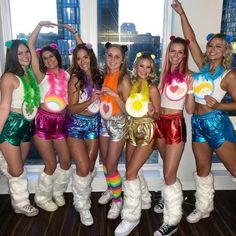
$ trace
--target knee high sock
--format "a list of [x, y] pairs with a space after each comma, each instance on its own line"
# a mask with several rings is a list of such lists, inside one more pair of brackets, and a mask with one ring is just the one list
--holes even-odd
[[108, 175], [108, 176], [110, 183], [110, 185], [112, 189], [113, 197], [113, 201], [116, 202], [122, 201], [121, 200], [122, 184], [122, 179], [118, 171], [110, 175]]
[[112, 190], [112, 189], [109, 178], [108, 179], [107, 169], [105, 165], [103, 165], [103, 169], [104, 175], [106, 179], [107, 184], [107, 188], [108, 190]]

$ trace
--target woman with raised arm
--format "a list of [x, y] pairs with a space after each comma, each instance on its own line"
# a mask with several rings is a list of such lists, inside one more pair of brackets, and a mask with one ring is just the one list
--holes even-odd
[[186, 125], [183, 113], [184, 107], [188, 113], [193, 113], [194, 99], [192, 93], [192, 80], [189, 75], [188, 64], [188, 47], [189, 41], [179, 37], [171, 36], [166, 52], [163, 71], [161, 77], [160, 85], [161, 99], [161, 113], [156, 122], [156, 127], [157, 147], [163, 160], [163, 174], [164, 178], [163, 195], [163, 204], [159, 204], [154, 207], [154, 211], [158, 213], [163, 212], [163, 225], [153, 234], [156, 236], [171, 235], [178, 230], [178, 224], [182, 217], [182, 208], [183, 196], [181, 183], [177, 176], [178, 167], [184, 150], [186, 139]]
[[[54, 211], [65, 204], [65, 200], [63, 194], [67, 187], [70, 175], [70, 166], [71, 164], [69, 150], [66, 142], [67, 134], [65, 127], [66, 115], [66, 111], [68, 102], [67, 95], [67, 84], [69, 79], [69, 75], [62, 67], [62, 60], [57, 48], [57, 44], [51, 44], [42, 48], [42, 49], [35, 50], [35, 44], [40, 31], [42, 27], [52, 27], [56, 25], [49, 21], [40, 21], [30, 36], [29, 41], [29, 46], [32, 56], [32, 68], [37, 78], [39, 84], [41, 97], [41, 103], [35, 121], [35, 125], [34, 142], [37, 149], [44, 162], [45, 166], [43, 173], [39, 177], [35, 194], [35, 201], [38, 207], [50, 212]], [[78, 33], [71, 27], [66, 25], [65, 27], [72, 33]], [[57, 154], [59, 158], [59, 166], [57, 167]]]
[[122, 208], [122, 200], [121, 196], [122, 186], [122, 180], [117, 168], [119, 160], [125, 144], [125, 136], [127, 132], [127, 114], [125, 108], [125, 103], [128, 97], [130, 91], [131, 85], [127, 72], [125, 53], [129, 49], [124, 45], [112, 44], [108, 42], [105, 45], [106, 49], [105, 58], [105, 73], [101, 99], [100, 111], [101, 117], [100, 151], [103, 163], [104, 171], [108, 188], [102, 195], [98, 201], [101, 204], [105, 204], [112, 199], [112, 204], [107, 216], [108, 219], [117, 219]]
[[68, 86], [68, 97], [69, 117], [67, 121], [68, 138], [67, 140], [71, 153], [72, 157], [75, 161], [76, 169], [72, 176], [72, 188], [74, 199], [74, 205], [77, 211], [79, 212], [81, 221], [84, 225], [88, 226], [93, 224], [93, 218], [89, 210], [91, 206], [90, 196], [92, 190], [91, 185], [95, 163], [98, 153], [98, 140], [100, 124], [100, 119], [99, 108], [100, 102], [99, 98], [101, 93], [100, 91], [103, 81], [102, 75], [98, 67], [98, 63], [91, 44], [86, 44], [82, 43], [77, 45], [73, 51], [72, 60], [72, 65], [69, 69], [70, 78]]
[[[130, 95], [126, 102], [126, 110], [130, 116], [128, 120], [128, 128], [126, 150], [126, 179], [123, 184], [124, 198], [124, 203], [122, 211], [122, 221], [115, 230], [115, 236], [123, 235], [121, 236], [129, 235], [132, 230], [138, 225], [141, 217], [141, 211], [143, 203], [142, 198], [142, 182], [144, 177], [139, 173], [143, 165], [149, 157], [153, 150], [154, 136], [154, 121], [158, 118], [160, 111], [160, 94], [157, 86], [155, 83], [157, 79], [155, 64], [154, 60], [155, 56], [152, 54], [145, 52], [138, 52], [133, 67], [131, 79], [133, 84]], [[150, 193], [145, 192], [147, 205], [147, 202], [150, 209], [151, 203]]]
[[[202, 52], [197, 42], [195, 34], [179, 1], [175, 0], [171, 7], [181, 16], [182, 29], [185, 37], [190, 40], [189, 48], [195, 62], [201, 72], [193, 74], [194, 81], [193, 84], [193, 90], [195, 98], [195, 110], [191, 120], [192, 128], [192, 145], [193, 151], [196, 161], [197, 170], [194, 174], [196, 185], [196, 196], [195, 210], [190, 214], [186, 218], [189, 223], [197, 223], [200, 219], [209, 217], [214, 208], [214, 204], [213, 200], [214, 196], [213, 176], [211, 172], [211, 158], [214, 151], [218, 157], [232, 176], [236, 177], [236, 164], [235, 160], [236, 152], [236, 136], [233, 129], [233, 126], [228, 116], [227, 111], [231, 111], [236, 110], [236, 72], [231, 70], [232, 58], [232, 49], [231, 45], [232, 37], [218, 33], [216, 34], [209, 34], [207, 37], [206, 52]], [[227, 91], [232, 98], [232, 102], [222, 104], [222, 100]]]
[[7, 48], [5, 68], [4, 73], [0, 80], [0, 95], [1, 93], [0, 105], [0, 170], [5, 174], [8, 179], [11, 202], [15, 212], [23, 214], [27, 216], [35, 216], [40, 211], [31, 205], [29, 200], [28, 183], [25, 169], [24, 168], [24, 162], [29, 152], [30, 146], [30, 141], [33, 134], [33, 120], [36, 114], [40, 100], [40, 93], [37, 81], [30, 67], [31, 59], [31, 54], [26, 41], [20, 40], [9, 40], [4, 44]]

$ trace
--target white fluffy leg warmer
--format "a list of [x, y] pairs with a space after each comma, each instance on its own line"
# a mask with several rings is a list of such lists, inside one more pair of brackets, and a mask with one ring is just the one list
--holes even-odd
[[[71, 171], [70, 169], [66, 170], [60, 168], [60, 166], [59, 165], [53, 175], [54, 176], [53, 191], [53, 197], [57, 203], [56, 199], [60, 199], [61, 197], [63, 200], [63, 195], [67, 188], [68, 187], [69, 179], [71, 175]], [[58, 204], [61, 205], [65, 205], [63, 204]]]
[[25, 171], [18, 177], [14, 177], [12, 176], [8, 178], [9, 184], [9, 189], [11, 197], [11, 202], [14, 209], [19, 209], [23, 207], [23, 206], [30, 205], [28, 187], [28, 182], [27, 180]]
[[35, 189], [35, 202], [38, 203], [43, 204], [47, 202], [52, 200], [53, 184], [53, 175], [48, 175], [44, 172], [39, 176], [38, 181], [38, 182]]
[[141, 216], [141, 194], [140, 181], [137, 177], [137, 179], [131, 180], [130, 181], [128, 180], [124, 181], [123, 185], [124, 195], [124, 203], [121, 215], [123, 217], [121, 218], [130, 222], [139, 220]]
[[143, 174], [142, 170], [141, 169], [138, 173], [138, 177], [140, 181], [141, 192], [142, 206], [145, 206], [144, 209], [149, 209], [151, 206], [151, 195], [149, 191], [147, 183]]
[[174, 184], [170, 185], [165, 185], [164, 188], [164, 200], [165, 198], [164, 206], [164, 210], [163, 215], [164, 219], [164, 223], [170, 225], [177, 225], [180, 221], [182, 217], [182, 211], [183, 195], [181, 183], [178, 179]]
[[197, 210], [204, 214], [206, 213], [210, 213], [214, 208], [214, 203], [213, 198], [214, 200], [214, 194], [213, 177], [212, 173], [205, 177], [201, 177], [196, 174], [198, 173], [194, 173], [194, 175], [196, 183], [196, 191], [195, 195], [196, 199], [196, 203], [195, 205]]
[[73, 203], [77, 211], [81, 212], [79, 211], [89, 210], [91, 206], [91, 202], [90, 197], [92, 189], [91, 186], [91, 176], [90, 172], [89, 175], [85, 177], [83, 177], [76, 175], [76, 172], [74, 172], [72, 178], [72, 189], [74, 202]]

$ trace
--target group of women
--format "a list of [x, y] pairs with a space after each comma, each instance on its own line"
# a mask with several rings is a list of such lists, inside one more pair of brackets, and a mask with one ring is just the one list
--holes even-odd
[[[234, 159], [236, 151], [236, 137], [226, 111], [236, 110], [236, 72], [230, 69], [232, 57], [230, 37], [220, 34], [209, 35], [206, 47], [206, 53], [202, 53], [185, 13], [179, 1], [175, 0], [171, 7], [180, 15], [184, 38], [171, 36], [166, 52], [159, 87], [157, 85], [157, 75], [155, 67], [155, 56], [147, 52], [138, 52], [134, 61], [132, 73], [128, 75], [126, 61], [127, 46], [118, 44], [106, 43], [105, 64], [104, 73], [100, 70], [91, 44], [83, 43], [76, 30], [68, 25], [59, 25], [75, 35], [77, 44], [73, 51], [71, 66], [66, 72], [62, 67], [62, 59], [54, 43], [40, 49], [35, 49], [36, 40], [42, 27], [52, 27], [57, 25], [47, 21], [40, 22], [31, 34], [28, 44], [23, 40], [11, 40], [6, 42], [7, 52], [5, 69], [0, 82], [1, 95], [0, 112], [0, 168], [8, 179], [12, 205], [16, 213], [32, 216], [38, 215], [39, 210], [30, 203], [24, 162], [29, 151], [31, 136], [45, 164], [44, 171], [40, 174], [35, 190], [35, 204], [46, 211], [53, 212], [65, 204], [64, 193], [67, 188], [69, 179], [72, 175], [73, 204], [79, 213], [82, 224], [89, 226], [94, 222], [90, 209], [91, 184], [95, 173], [94, 165], [99, 151], [101, 156], [107, 189], [98, 200], [99, 204], [106, 204], [112, 202], [106, 218], [113, 220], [121, 215], [122, 220], [113, 233], [117, 236], [128, 235], [139, 223], [141, 216], [141, 209], [151, 209], [151, 197], [141, 168], [156, 146], [163, 160], [163, 171], [164, 181], [162, 198], [154, 208], [157, 213], [163, 212], [163, 224], [155, 231], [153, 235], [171, 235], [177, 231], [177, 227], [182, 217], [183, 196], [181, 183], [177, 176], [177, 172], [186, 141], [186, 126], [183, 114], [183, 110], [192, 115], [192, 145], [197, 167], [194, 177], [196, 182], [196, 203], [194, 211], [186, 217], [188, 222], [193, 223], [209, 216], [214, 207], [213, 200], [214, 194], [213, 177], [211, 173], [211, 156], [214, 151], [232, 175], [236, 177], [236, 163]], [[123, 183], [118, 168], [119, 159], [125, 147], [126, 169]], [[200, 71], [193, 74], [188, 67], [188, 57], [189, 49]], [[220, 102], [227, 91], [232, 96], [232, 102], [225, 104]], [[75, 170], [71, 170], [71, 156], [75, 164]], [[125, 195], [122, 201], [122, 189]]]

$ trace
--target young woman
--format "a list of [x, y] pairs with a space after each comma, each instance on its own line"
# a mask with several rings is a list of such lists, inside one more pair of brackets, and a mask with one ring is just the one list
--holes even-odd
[[[32, 56], [32, 67], [39, 83], [41, 96], [41, 103], [35, 121], [35, 127], [34, 142], [37, 149], [44, 162], [45, 166], [43, 173], [39, 177], [35, 195], [35, 201], [38, 207], [50, 212], [54, 211], [65, 204], [65, 200], [63, 194], [67, 187], [70, 174], [70, 159], [69, 150], [66, 141], [67, 133], [65, 129], [66, 112], [68, 100], [67, 97], [67, 84], [69, 79], [69, 75], [62, 67], [62, 59], [57, 49], [57, 45], [53, 44], [46, 46], [39, 50], [37, 50], [38, 55], [36, 54], [35, 45], [38, 35], [42, 27], [52, 27], [56, 25], [48, 21], [41, 21], [34, 30], [30, 36], [29, 41], [29, 46]], [[73, 33], [75, 31], [72, 27], [66, 26], [69, 31]], [[58, 154], [60, 164], [57, 168], [57, 162], [56, 154]]]
[[67, 123], [68, 135], [68, 139], [67, 139], [71, 154], [76, 166], [76, 170], [72, 178], [72, 189], [74, 197], [74, 205], [80, 214], [81, 222], [85, 225], [93, 225], [93, 218], [89, 210], [90, 208], [90, 200], [92, 176], [91, 174], [94, 169], [95, 162], [98, 154], [98, 141], [100, 121], [99, 106], [100, 89], [101, 89], [103, 81], [101, 74], [98, 68], [97, 60], [93, 51], [91, 44], [78, 44], [73, 51], [72, 61], [72, 65], [69, 71], [70, 75], [70, 79], [68, 87], [69, 118]]
[[[158, 88], [154, 82], [157, 78], [156, 74], [155, 63], [153, 59], [154, 55], [145, 52], [137, 54], [134, 64], [131, 78], [132, 80], [132, 87], [130, 95], [126, 102], [126, 110], [130, 116], [128, 120], [128, 129], [126, 149], [126, 179], [123, 185], [124, 189], [124, 205], [122, 211], [122, 221], [115, 230], [115, 235], [129, 235], [132, 230], [138, 225], [141, 216], [142, 202], [142, 195], [141, 184], [143, 180], [143, 175], [140, 179], [140, 173], [138, 173], [143, 165], [149, 157], [153, 150], [154, 136], [154, 120], [158, 118], [160, 110], [160, 94]], [[148, 194], [149, 205], [151, 205], [150, 194]]]
[[[193, 113], [194, 99], [192, 94], [192, 80], [188, 74], [188, 47], [189, 41], [183, 39], [179, 37], [171, 36], [170, 39], [171, 40], [167, 48], [166, 53], [163, 71], [161, 77], [160, 89], [161, 95], [161, 113], [156, 122], [156, 128], [157, 146], [163, 161], [163, 172], [164, 180], [163, 193], [164, 197], [163, 224], [153, 235], [171, 235], [178, 230], [177, 226], [182, 217], [182, 208], [183, 196], [181, 183], [177, 177], [177, 171], [183, 153], [186, 140], [186, 127], [185, 120], [183, 116], [183, 109], [185, 108], [188, 113]], [[158, 204], [153, 210], [157, 212], [155, 208], [161, 211], [162, 205]]]
[[128, 49], [127, 46], [115, 44], [107, 43], [105, 45], [106, 49], [105, 60], [106, 62], [104, 82], [102, 89], [103, 94], [101, 97], [100, 113], [102, 117], [101, 124], [100, 149], [102, 159], [104, 167], [104, 172], [108, 187], [107, 191], [101, 196], [98, 202], [101, 204], [105, 204], [112, 199], [112, 204], [107, 216], [110, 219], [115, 219], [119, 216], [122, 206], [121, 192], [122, 184], [121, 177], [117, 169], [118, 164], [125, 142], [125, 136], [127, 132], [127, 114], [125, 108], [125, 101], [127, 100], [131, 86], [127, 71], [125, 53]]
[[[236, 152], [236, 137], [232, 125], [226, 112], [236, 110], [236, 72], [231, 70], [232, 54], [232, 50], [231, 45], [232, 37], [220, 34], [211, 34], [207, 36], [206, 53], [202, 52], [197, 41], [193, 30], [179, 1], [175, 0], [171, 7], [180, 15], [184, 36], [190, 40], [189, 48], [195, 62], [200, 70], [200, 72], [193, 75], [194, 79], [193, 88], [195, 99], [195, 105], [194, 114], [191, 119], [192, 127], [192, 145], [193, 151], [196, 161], [197, 170], [194, 176], [196, 183], [196, 198], [195, 209], [191, 214], [187, 216], [188, 223], [197, 223], [200, 219], [209, 217], [210, 213], [214, 208], [213, 200], [214, 196], [213, 177], [211, 171], [211, 162], [212, 154], [214, 151], [219, 159], [220, 159], [232, 176], [236, 177], [236, 164], [235, 160]], [[232, 96], [232, 102], [226, 103], [221, 102], [224, 96], [227, 92]]]
[[33, 216], [37, 215], [39, 211], [29, 203], [29, 194], [27, 186], [28, 182], [27, 181], [26, 172], [24, 168], [24, 162], [29, 152], [30, 144], [30, 140], [33, 134], [33, 120], [40, 102], [40, 94], [37, 82], [31, 69], [30, 70], [31, 56], [30, 51], [25, 41], [21, 40], [10, 40], [5, 43], [7, 49], [5, 69], [0, 81], [0, 92], [1, 96], [0, 103], [0, 112], [1, 116], [0, 123], [0, 165], [1, 171], [5, 174], [8, 179], [11, 202], [15, 212], [23, 214], [27, 216]]

